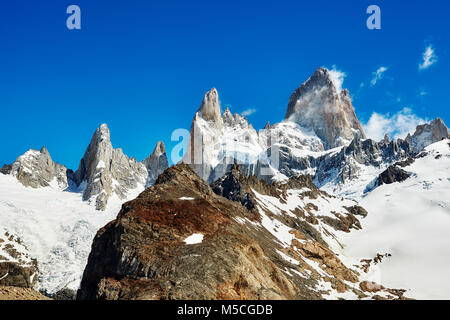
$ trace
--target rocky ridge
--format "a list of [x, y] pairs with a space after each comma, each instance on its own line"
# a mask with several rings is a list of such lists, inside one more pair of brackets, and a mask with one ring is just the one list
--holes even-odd
[[[237, 166], [225, 177], [210, 187], [187, 165], [180, 164], [170, 168], [160, 175], [154, 185], [145, 191], [136, 199], [124, 204], [116, 219], [100, 230], [95, 238], [78, 295], [78, 299], [318, 299], [340, 296], [359, 298], [372, 297], [374, 293], [361, 288], [358, 271], [346, 266], [332, 250], [339, 246], [336, 234], [359, 228], [358, 217], [367, 213], [353, 201], [330, 197], [315, 187], [310, 177], [298, 177], [285, 184], [274, 187], [263, 181], [242, 175]], [[400, 298], [380, 286], [376, 294], [389, 298]], [[215, 194], [213, 190], [228, 196], [232, 201]], [[189, 242], [194, 235], [200, 240]], [[237, 198], [232, 190], [239, 191]], [[248, 211], [248, 203], [253, 204]]]
[[142, 162], [138, 162], [135, 158], [126, 156], [121, 149], [114, 149], [111, 142], [109, 129], [106, 124], [102, 124], [94, 133], [90, 143], [79, 165], [78, 169], [74, 172], [62, 165], [53, 161], [47, 149], [44, 147], [39, 151], [31, 149], [21, 156], [11, 165], [5, 165], [0, 169], [0, 173], [14, 176], [25, 186], [34, 188], [47, 187], [52, 187], [56, 189], [83, 192], [83, 200], [89, 202], [98, 210], [105, 210], [110, 198], [115, 197], [124, 201], [131, 190], [139, 188], [143, 189], [153, 183], [158, 175], [168, 168], [168, 162], [163, 142], [158, 143], [151, 155]]
[[6, 174], [10, 174], [14, 176], [25, 186], [34, 188], [45, 187], [52, 185], [58, 188], [63, 189], [68, 187], [67, 168], [60, 164], [54, 162], [45, 146], [39, 151], [31, 149], [21, 156], [17, 158], [15, 162], [10, 165], [6, 165], [2, 168], [1, 173]]
[[377, 176], [395, 162], [415, 156], [428, 145], [448, 137], [448, 129], [440, 118], [419, 126], [414, 134], [402, 139], [391, 139], [386, 135], [382, 141], [367, 139], [357, 118], [347, 90], [341, 90], [327, 69], [319, 68], [313, 75], [293, 93], [289, 101], [286, 116], [283, 122], [272, 125], [268, 124], [264, 129], [256, 131], [245, 117], [234, 114], [227, 108], [221, 117], [219, 96], [215, 88], [206, 94], [202, 103], [192, 122], [188, 149], [182, 161], [190, 165], [208, 184], [214, 182], [231, 170], [233, 164], [238, 163], [242, 172], [249, 176], [254, 175], [269, 182], [286, 180], [293, 176], [305, 174], [312, 175], [316, 185], [334, 194], [349, 197], [358, 198], [367, 190], [373, 187], [373, 177]]

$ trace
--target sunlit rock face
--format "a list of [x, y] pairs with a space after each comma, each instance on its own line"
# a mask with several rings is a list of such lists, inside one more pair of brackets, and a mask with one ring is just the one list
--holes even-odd
[[294, 91], [290, 98], [285, 118], [287, 120], [295, 122], [304, 128], [313, 131], [322, 141], [326, 149], [329, 149], [343, 145], [356, 138], [366, 139], [363, 129], [356, 116], [348, 90], [341, 90], [340, 85], [336, 79], [334, 79], [330, 71], [324, 68], [319, 68], [307, 81]]

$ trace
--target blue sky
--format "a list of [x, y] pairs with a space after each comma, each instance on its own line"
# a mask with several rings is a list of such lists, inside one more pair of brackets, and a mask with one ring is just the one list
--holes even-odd
[[[378, 1], [331, 1], [327, 0], [307, 1], [134, 1], [74, 0], [70, 2], [59, 1], [3, 1], [0, 6], [0, 92], [2, 149], [0, 163], [10, 163], [28, 149], [46, 145], [55, 160], [75, 170], [96, 127], [105, 121], [109, 125], [114, 147], [121, 147], [126, 154], [141, 160], [150, 154], [158, 140], [163, 140], [170, 149], [176, 142], [169, 141], [172, 131], [177, 128], [189, 128], [193, 116], [200, 104], [204, 93], [212, 87], [218, 88], [223, 107], [230, 106], [232, 112], [255, 111], [248, 118], [255, 128], [262, 128], [267, 121], [274, 123], [283, 119], [290, 94], [320, 66], [336, 69], [346, 74], [343, 86], [350, 90], [358, 118], [365, 124], [372, 117], [373, 122], [370, 130], [376, 131], [378, 126], [403, 126], [418, 119], [432, 119], [439, 116], [450, 125], [449, 73], [450, 69], [449, 2], [440, 0]], [[366, 29], [366, 9], [371, 3], [380, 6], [382, 15], [382, 30]], [[66, 25], [66, 8], [72, 4], [79, 5], [82, 14], [81, 30], [67, 30]], [[429, 60], [433, 64], [422, 70], [418, 69], [428, 46], [433, 50]], [[372, 86], [377, 69], [380, 76]]]

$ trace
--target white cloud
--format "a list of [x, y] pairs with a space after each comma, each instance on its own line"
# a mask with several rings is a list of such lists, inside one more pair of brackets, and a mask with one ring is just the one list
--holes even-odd
[[423, 54], [423, 60], [421, 64], [419, 64], [419, 70], [424, 70], [428, 68], [432, 65], [436, 63], [438, 60], [438, 58], [432, 45], [429, 45], [425, 50], [425, 51]]
[[249, 116], [255, 113], [257, 110], [253, 108], [250, 108], [245, 110], [240, 114], [244, 116]]
[[373, 77], [371, 81], [371, 86], [375, 86], [377, 82], [383, 78], [383, 74], [389, 69], [386, 67], [380, 67], [378, 70], [372, 73], [373, 75]]
[[406, 107], [392, 115], [390, 114], [381, 114], [374, 112], [367, 123], [362, 125], [368, 138], [378, 141], [382, 139], [386, 133], [392, 138], [400, 138], [404, 139], [408, 133], [414, 134], [417, 125], [425, 123], [428, 120], [423, 119], [412, 113], [411, 109]]
[[329, 70], [329, 71], [331, 78], [335, 87], [336, 87], [338, 91], [339, 93], [342, 89], [344, 80], [347, 75], [345, 72], [338, 70], [337, 70], [335, 65], [334, 64], [331, 70]]

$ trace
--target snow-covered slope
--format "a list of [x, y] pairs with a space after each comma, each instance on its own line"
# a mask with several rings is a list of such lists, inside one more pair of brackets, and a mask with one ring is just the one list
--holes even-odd
[[384, 283], [374, 282], [375, 278], [372, 269], [369, 273], [362, 272], [361, 257], [344, 256], [341, 241], [347, 233], [351, 233], [361, 229], [360, 221], [366, 216], [367, 212], [356, 201], [334, 197], [318, 189], [313, 183], [311, 177], [305, 176], [291, 178], [284, 183], [270, 185], [253, 177], [247, 178], [240, 173], [238, 166], [233, 166], [233, 170], [212, 185], [213, 192], [234, 201], [239, 202], [254, 214], [255, 219], [236, 217], [237, 221], [248, 228], [250, 234], [255, 229], [270, 234], [269, 240], [281, 259], [287, 262], [283, 270], [287, 276], [294, 279], [298, 277], [311, 280], [310, 288], [318, 292], [325, 299], [369, 299], [379, 297], [394, 299], [403, 296], [403, 291], [381, 288]]
[[[116, 216], [123, 202], [112, 196], [105, 211], [99, 211], [82, 200], [82, 193], [64, 192], [57, 188], [47, 187], [36, 189], [24, 186], [13, 176], [0, 174], [0, 227], [8, 232], [20, 238], [28, 249], [28, 255], [38, 261], [39, 276], [36, 289], [53, 293], [66, 287], [74, 290], [78, 288], [90, 250], [93, 238], [97, 231]], [[133, 190], [133, 193], [128, 195], [128, 200], [136, 197], [144, 188]]]
[[347, 248], [343, 251], [347, 256], [372, 258], [379, 254], [391, 254], [377, 265], [379, 281], [386, 285], [408, 289], [412, 297], [422, 299], [450, 299], [450, 274], [447, 269], [450, 264], [450, 146], [448, 139], [428, 146], [423, 154], [412, 164], [402, 169], [411, 174], [410, 178], [400, 183], [386, 184], [380, 186], [364, 196], [360, 202], [369, 212], [368, 216], [361, 221], [363, 227], [361, 231], [355, 231], [345, 236], [344, 243]]

